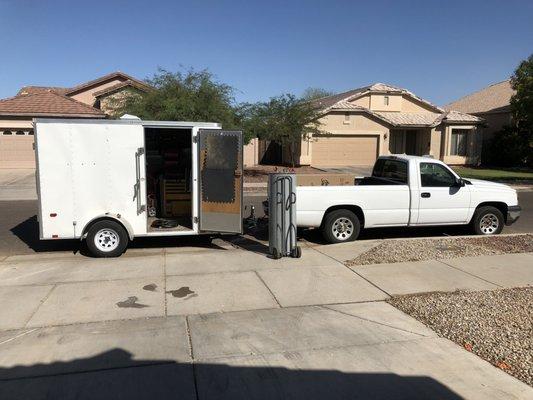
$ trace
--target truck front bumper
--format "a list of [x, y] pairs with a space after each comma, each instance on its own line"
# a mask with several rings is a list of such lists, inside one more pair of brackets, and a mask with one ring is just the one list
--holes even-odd
[[508, 209], [506, 219], [506, 225], [510, 225], [514, 223], [519, 219], [521, 211], [521, 207], [518, 205], [514, 206], [509, 206]]

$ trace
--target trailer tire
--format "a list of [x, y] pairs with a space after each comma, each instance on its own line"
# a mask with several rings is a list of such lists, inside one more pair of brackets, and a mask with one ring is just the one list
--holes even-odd
[[92, 256], [101, 258], [116, 257], [120, 256], [125, 250], [128, 244], [129, 239], [126, 231], [122, 225], [117, 222], [110, 220], [101, 220], [91, 225], [87, 232], [86, 243], [89, 251]]
[[322, 229], [322, 233], [325, 240], [329, 243], [342, 243], [356, 240], [359, 235], [361, 227], [361, 224], [359, 219], [352, 211], [344, 209], [339, 209], [330, 212], [325, 216]]

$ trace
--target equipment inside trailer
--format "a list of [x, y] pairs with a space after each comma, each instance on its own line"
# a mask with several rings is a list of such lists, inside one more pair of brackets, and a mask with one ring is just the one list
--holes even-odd
[[148, 232], [163, 231], [173, 231], [192, 230], [192, 200], [191, 196], [192, 182], [192, 129], [166, 128], [150, 128], [146, 127], [145, 131], [147, 212]]

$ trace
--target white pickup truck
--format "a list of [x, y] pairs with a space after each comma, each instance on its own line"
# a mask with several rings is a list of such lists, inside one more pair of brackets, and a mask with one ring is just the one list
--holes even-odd
[[372, 176], [357, 180], [353, 186], [298, 186], [297, 191], [297, 226], [302, 227], [320, 227], [326, 240], [331, 243], [337, 243], [355, 240], [363, 228], [411, 226], [462, 225], [471, 224], [473, 230], [476, 234], [489, 235], [501, 233], [503, 226], [513, 224], [519, 217], [521, 209], [518, 203], [516, 191], [507, 185], [474, 179], [462, 179], [443, 162], [426, 157], [400, 155], [380, 156], [374, 165]]

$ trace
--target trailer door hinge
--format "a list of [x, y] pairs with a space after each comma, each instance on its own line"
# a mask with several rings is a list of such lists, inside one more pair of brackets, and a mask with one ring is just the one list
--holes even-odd
[[198, 141], [198, 136], [193, 136], [193, 143], [197, 143]]
[[199, 218], [195, 216], [193, 219], [193, 222], [196, 224], [200, 223], [199, 222]]

